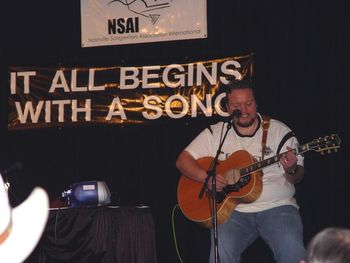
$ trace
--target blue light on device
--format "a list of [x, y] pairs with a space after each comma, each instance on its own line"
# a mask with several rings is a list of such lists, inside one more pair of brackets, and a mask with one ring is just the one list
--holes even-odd
[[110, 204], [111, 200], [111, 194], [105, 182], [103, 181], [86, 181], [82, 182], [76, 183], [70, 186], [70, 188], [66, 191], [62, 192], [62, 197], [67, 198], [69, 208], [70, 207], [94, 207], [99, 206], [106, 205]]

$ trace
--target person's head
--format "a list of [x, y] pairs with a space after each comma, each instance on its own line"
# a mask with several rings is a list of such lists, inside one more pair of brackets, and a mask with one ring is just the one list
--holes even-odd
[[326, 228], [313, 237], [308, 246], [306, 252], [305, 259], [300, 262], [302, 263], [345, 263], [350, 262], [350, 229], [340, 228]]
[[226, 98], [226, 105], [227, 111], [231, 114], [234, 110], [238, 109], [241, 113], [241, 117], [238, 119], [236, 124], [241, 127], [248, 127], [252, 125], [255, 121], [257, 117], [257, 106], [251, 83], [250, 81], [246, 80], [232, 80], [229, 84], [225, 85]]

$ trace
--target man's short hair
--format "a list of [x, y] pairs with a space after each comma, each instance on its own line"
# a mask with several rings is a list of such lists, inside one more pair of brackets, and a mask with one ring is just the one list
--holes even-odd
[[252, 85], [251, 81], [247, 79], [239, 80], [233, 79], [235, 80], [231, 80], [226, 84], [221, 84], [220, 89], [225, 92], [226, 92], [226, 94], [231, 92], [232, 90], [243, 89], [252, 89]]

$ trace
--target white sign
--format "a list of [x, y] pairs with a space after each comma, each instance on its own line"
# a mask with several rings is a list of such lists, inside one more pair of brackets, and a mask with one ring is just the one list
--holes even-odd
[[82, 47], [88, 47], [126, 44], [152, 42], [205, 38], [207, 37], [207, 15], [206, 0], [81, 0], [81, 17], [82, 39]]

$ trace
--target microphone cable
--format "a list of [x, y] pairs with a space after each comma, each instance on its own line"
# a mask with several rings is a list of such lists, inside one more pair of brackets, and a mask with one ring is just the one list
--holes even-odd
[[172, 227], [173, 237], [175, 248], [177, 255], [178, 258], [181, 263], [183, 263], [183, 261], [180, 254], [177, 242], [177, 240], [175, 226], [175, 212], [177, 208], [179, 208], [178, 204], [175, 204], [174, 208], [173, 206], [172, 215]]

